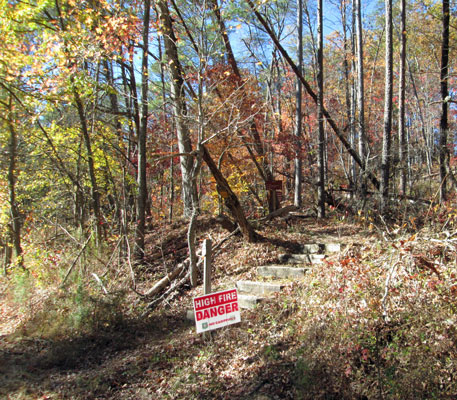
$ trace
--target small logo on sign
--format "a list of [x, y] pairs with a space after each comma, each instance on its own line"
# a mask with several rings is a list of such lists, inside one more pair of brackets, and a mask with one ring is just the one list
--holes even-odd
[[208, 323], [203, 323], [202, 325], [202, 329], [207, 329], [208, 327]]

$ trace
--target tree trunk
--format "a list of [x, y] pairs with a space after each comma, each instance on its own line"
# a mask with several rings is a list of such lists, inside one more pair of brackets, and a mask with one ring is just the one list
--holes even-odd
[[[171, 224], [173, 220], [174, 204], [175, 195], [174, 188], [175, 184], [174, 179], [174, 165], [173, 158], [171, 158], [170, 161], [169, 175], [168, 194], [169, 207], [168, 214], [168, 219]], [[167, 98], [166, 94], [165, 73], [164, 67], [163, 63], [160, 63], [160, 80], [161, 84], [162, 106], [162, 118], [163, 126], [166, 126], [167, 120]], [[162, 60], [162, 42], [160, 36], [158, 36], [158, 43], [159, 59]], [[170, 154], [173, 154], [174, 148], [172, 137], [170, 137]]]
[[187, 110], [184, 95], [184, 82], [182, 76], [182, 70], [178, 55], [178, 51], [176, 43], [176, 37], [173, 28], [172, 21], [167, 4], [166, 0], [159, 0], [157, 4], [159, 11], [160, 28], [162, 29], [164, 39], [165, 51], [171, 75], [171, 94], [178, 139], [178, 147], [181, 155], [180, 159], [182, 178], [182, 189], [183, 211], [184, 216], [190, 218], [192, 214], [193, 205], [198, 203], [197, 189], [193, 177], [192, 179], [194, 162], [192, 154], [192, 148], [189, 130], [185, 120], [187, 114]]
[[[356, 98], [357, 94], [356, 83], [355, 78], [357, 69], [356, 64], [356, 56], [355, 58], [356, 50], [356, 18], [355, 5], [353, 0], [352, 4], [351, 41], [352, 56], [351, 67], [352, 76], [351, 85], [351, 92], [350, 94], [351, 98], [350, 121], [350, 142], [352, 147], [356, 148], [357, 135], [356, 130]], [[353, 184], [355, 189], [359, 188], [358, 187], [358, 177], [357, 164], [353, 158], [351, 158], [352, 162], [352, 170]]]
[[22, 255], [21, 236], [21, 220], [16, 198], [16, 171], [17, 149], [17, 134], [13, 124], [13, 113], [12, 101], [10, 98], [9, 108], [8, 123], [9, 133], [10, 133], [8, 146], [9, 154], [8, 175], [7, 173], [10, 212], [10, 222], [8, 228], [9, 243], [6, 243], [5, 250], [5, 272], [12, 262], [12, 255], [9, 246], [12, 245], [17, 265], [23, 268], [24, 266]]
[[399, 136], [399, 147], [398, 151], [400, 172], [400, 195], [406, 195], [407, 180], [406, 177], [406, 163], [407, 149], [405, 123], [405, 86], [406, 64], [406, 0], [401, 0], [401, 37], [400, 60], [399, 89], [399, 118], [398, 122]]
[[392, 35], [392, 0], [385, 0], [385, 22], [386, 26], [385, 73], [385, 87], [383, 137], [381, 173], [381, 212], [384, 213], [386, 208], [388, 199], [391, 161], [391, 141], [392, 119], [392, 106], [393, 84], [393, 58]]
[[92, 206], [95, 218], [95, 226], [96, 240], [99, 241], [102, 239], [102, 222], [99, 190], [96, 176], [94, 158], [92, 148], [92, 144], [88, 128], [86, 114], [84, 108], [83, 102], [76, 88], [74, 86], [73, 91], [74, 100], [76, 104], [81, 126], [80, 127], [86, 149], [89, 176], [91, 184], [91, 194]]
[[216, 18], [217, 22], [219, 26], [219, 32], [222, 38], [226, 52], [227, 60], [230, 66], [236, 77], [241, 78], [241, 74], [238, 68], [238, 66], [235, 58], [233, 52], [227, 32], [224, 21], [221, 14], [219, 6], [217, 0], [211, 0], [214, 14]]
[[441, 63], [440, 81], [441, 89], [441, 98], [442, 104], [441, 108], [439, 149], [440, 171], [441, 186], [440, 187], [440, 203], [446, 201], [447, 197], [447, 184], [449, 169], [449, 152], [447, 147], [448, 143], [448, 103], [449, 99], [448, 84], [449, 56], [449, 29], [450, 19], [449, 0], [443, 0], [442, 5], [442, 40]]
[[[341, 13], [343, 33], [343, 49], [344, 55], [343, 62], [344, 80], [346, 115], [347, 122], [349, 125], [349, 141], [352, 147], [354, 146], [354, 142], [352, 114], [352, 103], [351, 91], [353, 87], [353, 80], [350, 73], [348, 58], [348, 49], [347, 26], [347, 10], [346, 1], [342, 0], [340, 4], [341, 9]], [[354, 161], [350, 157], [348, 168], [349, 172], [347, 177], [352, 187], [356, 179], [356, 170]], [[344, 160], [342, 156], [343, 167], [345, 164]]]
[[135, 251], [135, 259], [142, 260], [144, 256], [145, 246], [145, 232], [146, 210], [147, 200], [148, 194], [147, 190], [146, 169], [146, 147], [147, 135], [148, 113], [148, 83], [149, 79], [148, 64], [149, 34], [150, 12], [151, 4], [150, 0], [145, 0], [144, 4], [143, 27], [142, 39], [143, 45], [141, 77], [141, 107], [140, 128], [138, 134], [138, 150], [137, 179], [138, 189], [136, 213], [136, 218], [135, 241], [136, 246]]
[[[409, 76], [413, 91], [420, 120], [420, 129], [424, 140], [427, 170], [430, 175], [432, 172], [433, 140], [429, 140], [429, 136], [426, 132], [426, 127], [427, 125], [424, 117], [420, 99], [418, 93], [414, 77], [411, 67], [410, 62], [407, 62]], [[405, 59], [408, 61], [408, 58]]]
[[318, 108], [318, 129], [319, 133], [318, 156], [319, 184], [318, 182], [318, 218], [325, 218], [325, 143], [324, 120], [324, 103], [323, 105], [324, 98], [323, 93], [324, 95], [323, 79], [324, 75], [323, 56], [323, 0], [318, 0], [318, 51], [317, 55], [318, 71], [318, 102], [317, 100]]
[[[302, 160], [301, 156], [302, 120], [302, 84], [298, 76], [296, 79], [296, 112], [295, 141], [294, 175], [294, 205], [299, 208], [301, 207], [302, 203]], [[297, 42], [298, 68], [301, 74], [303, 70], [303, 0], [297, 0], [297, 22], [298, 38]]]
[[[358, 142], [359, 156], [365, 163], [365, 168], [367, 168], [366, 162], [367, 162], [365, 130], [364, 111], [365, 107], [364, 102], [364, 79], [363, 56], [363, 32], [361, 10], [361, 0], [355, 0], [356, 5], [355, 9], [356, 13], [356, 32], [357, 54], [357, 100], [358, 116], [357, 120]], [[362, 198], [365, 194], [366, 188], [366, 177], [362, 174], [360, 186]]]

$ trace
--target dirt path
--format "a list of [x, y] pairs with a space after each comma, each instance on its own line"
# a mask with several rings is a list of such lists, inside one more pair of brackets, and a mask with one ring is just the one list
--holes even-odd
[[[293, 398], [293, 376], [287, 376], [293, 360], [288, 354], [291, 343], [281, 343], [281, 330], [273, 333], [266, 314], [245, 311], [243, 315], [244, 322], [239, 326], [215, 333], [210, 342], [206, 343], [201, 336], [195, 334], [193, 324], [185, 319], [185, 311], [197, 291], [183, 291], [174, 300], [145, 319], [125, 318], [116, 325], [84, 335], [75, 332], [58, 338], [27, 337], [22, 330], [27, 314], [6, 295], [8, 282], [3, 279], [0, 297], [0, 310], [2, 314], [0, 325], [0, 398], [11, 399], [173, 399], [202, 398], [215, 399], [254, 398], [262, 393], [276, 393], [282, 399]], [[273, 224], [261, 234], [267, 239], [263, 243], [248, 246], [237, 238], [216, 260], [215, 281], [235, 280], [238, 273], [245, 276], [250, 273], [248, 267], [240, 268], [241, 264], [261, 263], [263, 258], [271, 260], [282, 251], [281, 245], [293, 247], [301, 243], [336, 242], [349, 244], [367, 240], [366, 232], [361, 232], [358, 226], [347, 224], [332, 224], [309, 220], [278, 228]], [[274, 343], [280, 346], [268, 351], [268, 343]], [[280, 307], [272, 315], [283, 315]]]

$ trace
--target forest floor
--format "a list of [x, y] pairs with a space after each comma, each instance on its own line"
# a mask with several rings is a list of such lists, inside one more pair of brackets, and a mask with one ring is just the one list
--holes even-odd
[[[65, 295], [60, 292], [35, 288], [33, 299], [25, 305], [13, 301], [12, 279], [1, 278], [0, 285], [0, 399], [11, 399], [304, 399], [457, 399], [457, 312], [456, 247], [451, 223], [434, 230], [427, 226], [386, 226], [382, 229], [365, 219], [350, 222], [337, 216], [321, 221], [311, 218], [287, 221], [276, 219], [258, 228], [263, 238], [259, 243], [247, 244], [238, 236], [228, 239], [214, 259], [213, 291], [233, 287], [237, 279], [255, 279], [255, 267], [275, 262], [279, 254], [293, 250], [303, 243], [342, 243], [341, 252], [327, 259], [324, 264], [312, 266], [303, 279], [288, 281], [282, 292], [253, 310], [241, 310], [241, 323], [214, 331], [207, 338], [196, 333], [194, 323], [186, 319], [186, 310], [192, 307], [192, 298], [201, 294], [201, 285], [194, 289], [180, 288], [151, 312], [145, 314], [147, 302], [132, 291], [124, 291], [122, 300], [98, 302], [92, 324], [67, 332], [48, 328], [61, 311], [55, 299]], [[180, 254], [185, 236], [185, 224], [176, 224], [156, 228], [148, 237], [150, 267], [138, 275], [137, 292], [145, 292], [162, 274], [168, 262], [153, 256], [159, 247], [161, 253]], [[201, 220], [199, 240], [209, 237], [216, 243], [228, 234], [210, 220]]]

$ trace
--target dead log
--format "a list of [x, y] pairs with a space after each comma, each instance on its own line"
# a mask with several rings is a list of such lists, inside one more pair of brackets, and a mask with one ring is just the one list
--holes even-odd
[[[169, 273], [143, 294], [136, 291], [134, 291], [138, 294], [143, 297], [150, 297], [158, 295], [162, 291], [174, 280], [181, 275], [184, 270], [188, 268], [190, 260], [191, 259], [187, 258], [180, 264], [170, 273]], [[229, 239], [240, 231], [239, 227], [232, 232], [219, 242], [213, 247], [213, 253], [219, 248]], [[197, 252], [197, 254], [200, 258], [197, 264], [198, 268], [203, 262], [203, 258], [200, 257], [200, 252]], [[185, 278], [186, 280], [191, 276], [188, 274], [186, 274]]]
[[159, 293], [172, 282], [175, 278], [179, 276], [184, 269], [188, 264], [190, 259], [186, 259], [183, 263], [179, 264], [172, 272], [168, 274], [160, 280], [152, 287], [146, 292], [145, 292], [143, 296], [151, 297], [156, 295]]
[[293, 211], [297, 211], [298, 209], [299, 208], [294, 205], [289, 205], [274, 211], [270, 213], [266, 216], [258, 220], [260, 222], [268, 221], [273, 219], [277, 217], [281, 217]]

